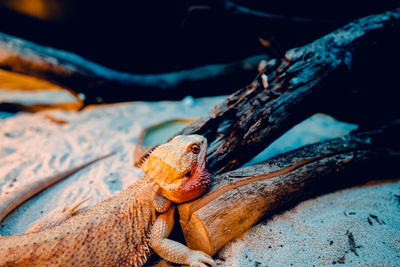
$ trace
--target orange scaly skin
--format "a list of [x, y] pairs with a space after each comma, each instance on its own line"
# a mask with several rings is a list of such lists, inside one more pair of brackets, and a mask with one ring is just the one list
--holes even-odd
[[129, 187], [115, 196], [97, 205], [85, 212], [72, 217], [60, 225], [38, 232], [4, 237], [0, 237], [0, 266], [143, 266], [151, 252], [151, 248], [163, 258], [172, 262], [194, 266], [206, 266], [205, 263], [216, 266], [211, 257], [200, 251], [194, 251], [179, 243], [167, 238], [174, 224], [174, 206], [171, 201], [178, 203], [190, 200], [204, 193], [210, 182], [209, 176], [205, 172], [204, 167], [207, 148], [207, 143], [204, 137], [196, 135], [189, 136], [178, 136], [166, 144], [159, 146], [144, 163], [143, 168], [146, 175]]

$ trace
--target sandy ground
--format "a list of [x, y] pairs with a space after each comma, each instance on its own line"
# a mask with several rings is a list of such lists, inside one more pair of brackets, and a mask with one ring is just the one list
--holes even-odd
[[[117, 154], [85, 169], [52, 187], [23, 205], [3, 221], [0, 228], [0, 235], [6, 235], [24, 232], [28, 227], [45, 214], [89, 197], [87, 205], [91, 206], [117, 193], [131, 184], [142, 175], [140, 169], [133, 167], [133, 150], [142, 129], [165, 120], [175, 118], [190, 118], [197, 117], [209, 111], [211, 107], [222, 100], [222, 98], [198, 99], [187, 98], [180, 102], [158, 102], [154, 103], [138, 102], [101, 106], [85, 110], [81, 112], [51, 111], [32, 114], [19, 114], [0, 121], [0, 194], [8, 191], [12, 192], [12, 187], [23, 184], [27, 180], [50, 175], [63, 171], [101, 155], [116, 151]], [[57, 124], [47, 119], [45, 115], [50, 115], [55, 119], [67, 121], [64, 125]]]
[[[400, 182], [389, 182], [384, 184], [359, 187], [343, 190], [305, 201], [290, 210], [264, 220], [253, 227], [239, 238], [225, 246], [216, 257], [219, 266], [331, 266], [335, 265], [358, 266], [400, 266]], [[354, 241], [353, 251], [351, 247], [350, 234]]]
[[[50, 111], [33, 114], [20, 113], [14, 116], [4, 113], [0, 114], [0, 195], [18, 185], [23, 184], [28, 180], [54, 174], [106, 153], [116, 150], [117, 154], [83, 170], [28, 201], [4, 220], [0, 228], [0, 235], [8, 235], [22, 233], [33, 223], [47, 214], [57, 211], [67, 205], [88, 198], [87, 206], [91, 206], [119, 192], [141, 176], [141, 171], [133, 166], [133, 150], [142, 129], [168, 119], [197, 117], [209, 111], [222, 97], [195, 99], [188, 97], [181, 101], [145, 102], [135, 102], [93, 107], [80, 112]], [[290, 266], [291, 262], [294, 266], [330, 265], [343, 262], [351, 266], [369, 263], [373, 266], [400, 266], [400, 232], [400, 204], [395, 196], [400, 194], [400, 183], [389, 183], [381, 186], [373, 186], [341, 191], [302, 203], [293, 209], [258, 224], [240, 238], [226, 246], [217, 256], [219, 264], [225, 266]], [[338, 122], [325, 115], [317, 114], [294, 128], [280, 138], [251, 162], [254, 163], [291, 149], [321, 140], [344, 135], [357, 126]], [[349, 248], [348, 232], [355, 238], [357, 257]], [[61, 125], [48, 120], [47, 115], [68, 123]], [[378, 220], [371, 216], [377, 216]]]

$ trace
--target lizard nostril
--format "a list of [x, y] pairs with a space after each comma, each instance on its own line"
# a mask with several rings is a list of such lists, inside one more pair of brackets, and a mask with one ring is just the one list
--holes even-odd
[[191, 172], [190, 169], [186, 175], [186, 177], [190, 177], [191, 176]]

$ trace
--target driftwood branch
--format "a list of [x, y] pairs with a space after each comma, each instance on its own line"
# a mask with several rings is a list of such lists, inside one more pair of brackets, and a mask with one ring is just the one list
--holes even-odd
[[[306, 46], [289, 50], [281, 60], [270, 60], [263, 71], [252, 84], [230, 96], [209, 114], [183, 130], [180, 134], [198, 133], [206, 136], [210, 144], [209, 149], [208, 168], [217, 175], [209, 193], [197, 200], [179, 206], [181, 224], [188, 246], [214, 255], [222, 246], [248, 229], [262, 217], [271, 215], [306, 198], [365, 181], [369, 178], [384, 178], [399, 172], [394, 169], [400, 158], [400, 122], [374, 131], [359, 132], [346, 137], [320, 143], [281, 155], [261, 164], [221, 174], [238, 167], [253, 157], [290, 128], [312, 114], [323, 111], [350, 119], [366, 126], [376, 124], [381, 121], [399, 117], [400, 113], [394, 100], [397, 68], [382, 70], [382, 66], [388, 65], [395, 58], [399, 60], [398, 41], [392, 39], [400, 29], [400, 9], [360, 19]], [[378, 94], [376, 88], [381, 90]]]
[[221, 2], [223, 2], [223, 6], [225, 10], [233, 15], [250, 16], [248, 17], [256, 18], [273, 21], [281, 21], [295, 23], [313, 23], [317, 22], [321, 23], [326, 21], [319, 21], [312, 18], [301, 17], [297, 16], [287, 16], [256, 10], [239, 5], [229, 0], [225, 0]]
[[253, 83], [230, 96], [207, 115], [187, 127], [178, 134], [202, 134], [209, 140], [208, 169], [214, 173], [222, 173], [236, 168], [248, 161], [293, 126], [315, 113], [324, 112], [359, 123], [375, 124], [380, 121], [396, 118], [400, 115], [395, 89], [400, 68], [390, 68], [392, 62], [400, 62], [400, 41], [396, 38], [400, 30], [400, 9], [359, 19], [305, 46], [287, 51], [283, 59], [268, 61], [264, 70]]
[[264, 55], [255, 56], [240, 61], [227, 64], [209, 65], [189, 70], [160, 74], [133, 74], [120, 72], [104, 67], [72, 53], [38, 45], [15, 37], [0, 33], [0, 68], [24, 74], [50, 81], [65, 88], [70, 89], [76, 92], [85, 94], [85, 104], [97, 103], [101, 97], [101, 102], [113, 102], [135, 100], [179, 99], [186, 95], [199, 96], [224, 94], [232, 92], [249, 82], [256, 75], [259, 62], [268, 58]]
[[373, 131], [359, 132], [345, 137], [319, 143], [280, 155], [265, 162], [219, 175], [215, 177], [210, 192], [201, 198], [191, 202], [179, 205], [180, 220], [184, 235], [188, 246], [194, 249], [199, 249], [213, 255], [228, 242], [243, 233], [264, 216], [270, 216], [287, 207], [295, 204], [307, 198], [351, 185], [358, 184], [372, 178], [385, 178], [394, 173], [398, 175], [397, 165], [400, 159], [400, 121], [392, 125]]
[[198, 5], [190, 6], [187, 11], [187, 15], [184, 21], [186, 21], [189, 16], [193, 13], [197, 11], [202, 11], [214, 8], [221, 9], [225, 12], [227, 12], [232, 15], [237, 16], [244, 16], [261, 19], [265, 21], [275, 22], [279, 22], [304, 23], [313, 23], [318, 22], [314, 19], [310, 18], [295, 16], [286, 16], [278, 14], [262, 11], [256, 10], [239, 5], [231, 1], [227, 0], [221, 1], [215, 1], [210, 5]]

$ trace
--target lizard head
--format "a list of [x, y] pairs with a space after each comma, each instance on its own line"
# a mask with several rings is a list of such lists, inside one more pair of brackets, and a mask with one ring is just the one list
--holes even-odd
[[180, 135], [175, 137], [167, 143], [159, 146], [151, 153], [142, 166], [142, 170], [148, 175], [153, 178], [156, 183], [160, 186], [162, 195], [175, 203], [180, 203], [191, 200], [203, 194], [208, 188], [211, 182], [211, 175], [205, 170], [205, 166], [207, 151], [207, 140], [203, 136], [197, 135]]

